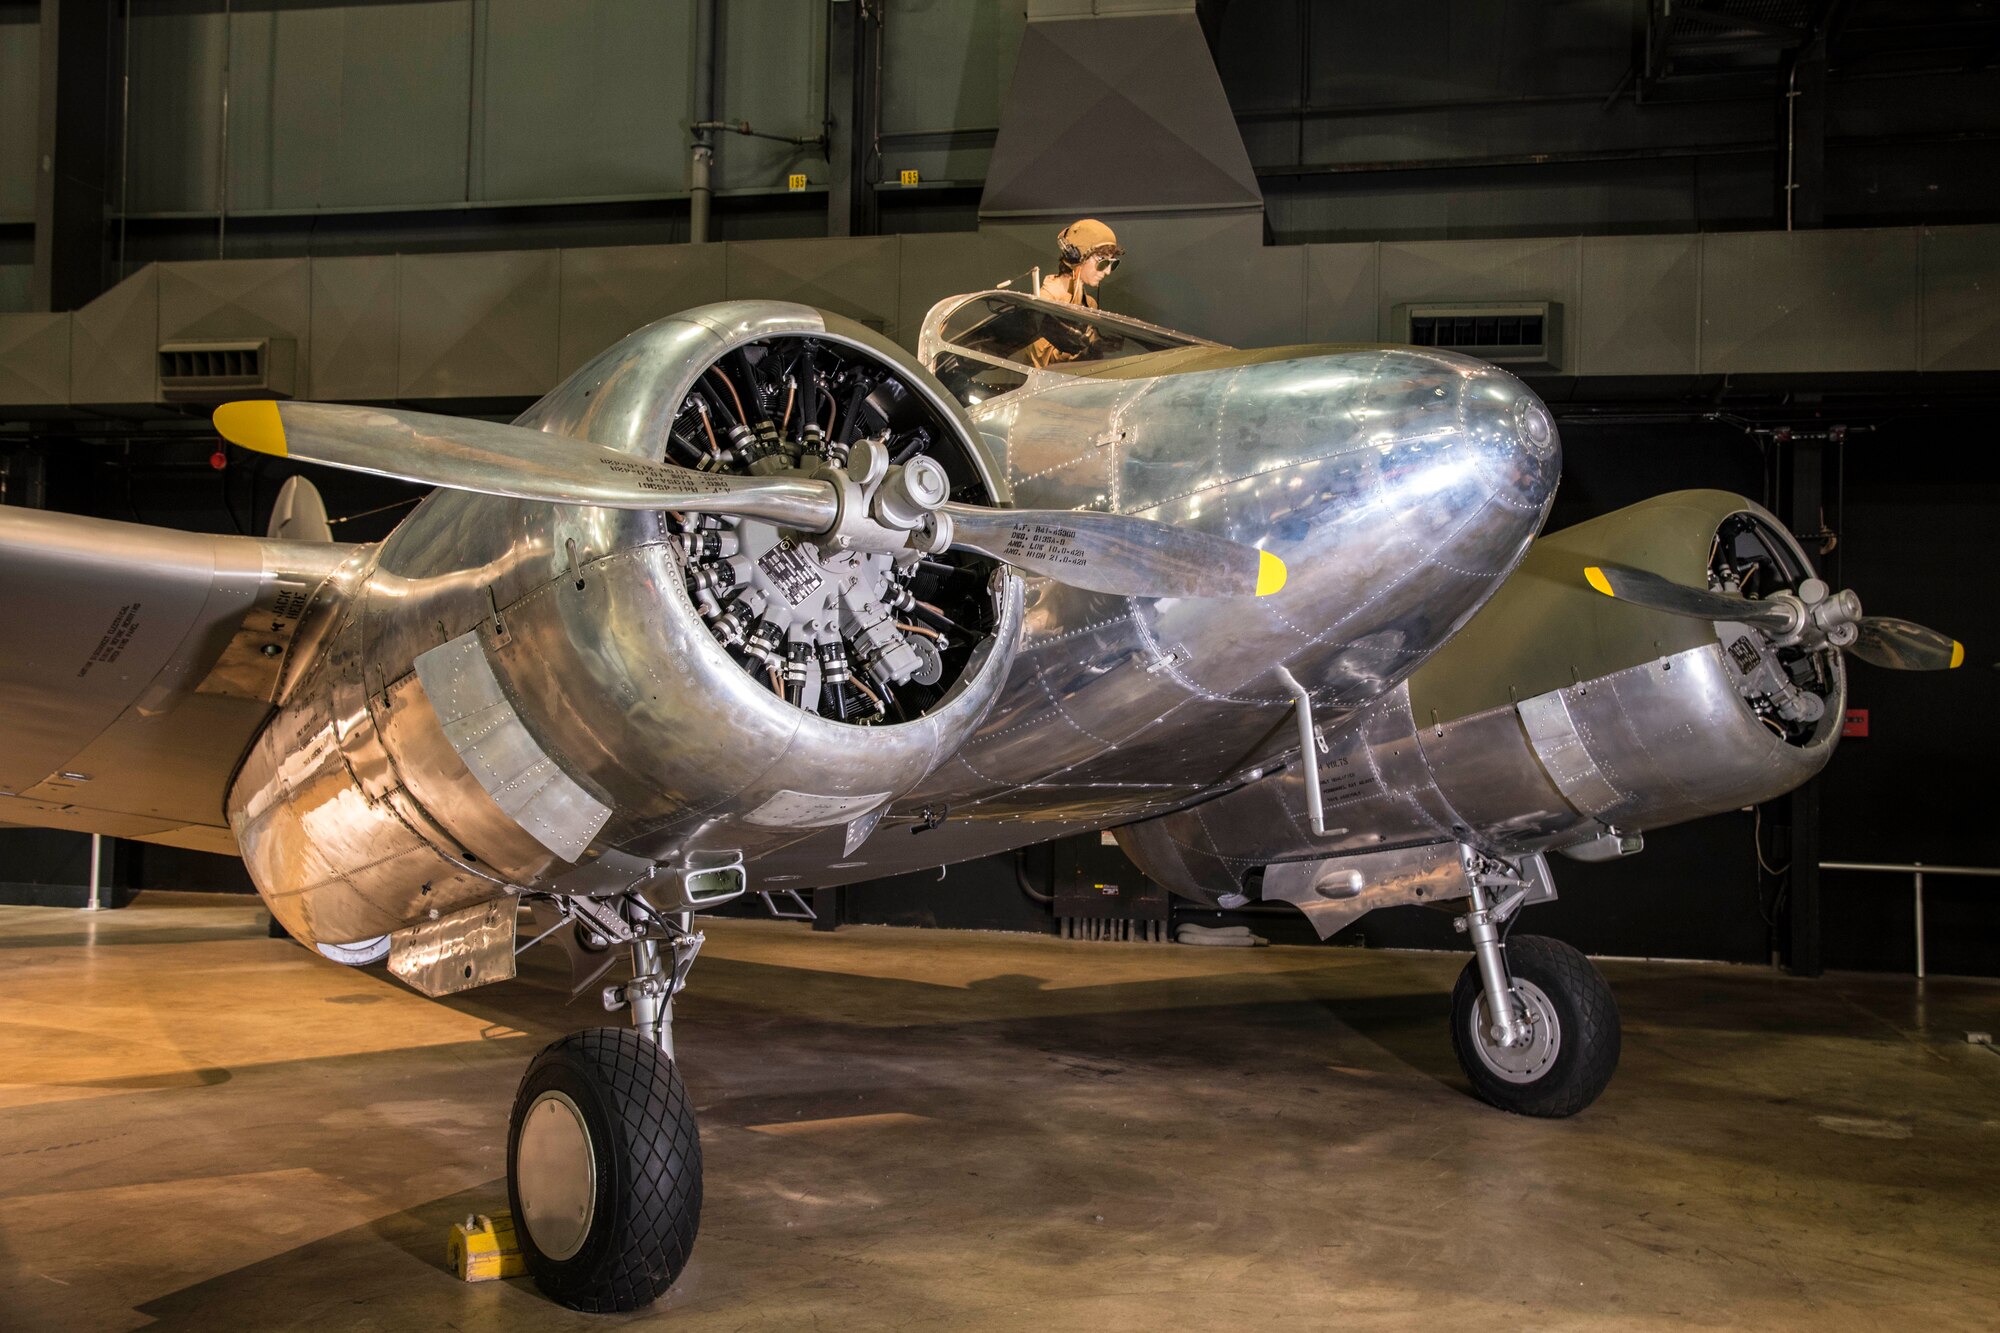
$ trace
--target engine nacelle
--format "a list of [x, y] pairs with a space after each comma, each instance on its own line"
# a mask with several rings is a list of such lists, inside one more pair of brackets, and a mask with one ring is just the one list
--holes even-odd
[[1305, 769], [1296, 750], [1265, 762], [1239, 790], [1192, 810], [1120, 830], [1120, 842], [1150, 877], [1207, 902], [1245, 889], [1250, 873], [1285, 862], [1324, 861], [1322, 895], [1374, 906], [1421, 900], [1438, 886], [1388, 850], [1449, 843], [1507, 859], [1563, 850], [1589, 857], [1620, 854], [1644, 831], [1771, 799], [1805, 782], [1823, 767], [1839, 737], [1845, 704], [1845, 666], [1835, 648], [1781, 648], [1755, 628], [1670, 616], [1605, 597], [1587, 586], [1582, 571], [1596, 562], [1635, 566], [1688, 585], [1761, 596], [1797, 584], [1811, 573], [1806, 557], [1774, 517], [1741, 496], [1701, 491], [1664, 496], [1538, 540], [1521, 566], [1470, 623], [1402, 685], [1341, 731], [1318, 761], [1325, 833], [1310, 832]]
[[[249, 756], [231, 791], [231, 819], [248, 867], [279, 921], [300, 938], [338, 942], [367, 938], [519, 888], [579, 894], [610, 887], [608, 865], [680, 868], [764, 852], [840, 824], [857, 844], [886, 807], [956, 751], [993, 704], [1013, 657], [1021, 616], [1020, 576], [975, 556], [871, 551], [754, 520], [558, 506], [439, 490], [351, 578], [321, 634], [322, 646]], [[1006, 499], [963, 409], [894, 345], [849, 322], [795, 305], [747, 301], [687, 312], [637, 332], [590, 362], [519, 420], [656, 461], [766, 476], [839, 474], [858, 495], [928, 468], [961, 501]]]

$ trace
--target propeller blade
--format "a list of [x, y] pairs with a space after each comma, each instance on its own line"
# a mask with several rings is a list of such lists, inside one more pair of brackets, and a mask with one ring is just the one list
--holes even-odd
[[826, 531], [837, 522], [838, 504], [830, 483], [801, 479], [733, 477], [647, 461], [586, 442], [523, 427], [399, 410], [301, 402], [253, 400], [225, 404], [214, 411], [214, 424], [225, 439], [254, 451], [424, 484], [530, 500], [641, 510], [681, 510], [761, 518], [812, 531]]
[[1883, 668], [1926, 671], [1955, 669], [1962, 664], [1965, 654], [1964, 646], [1946, 635], [1914, 623], [1893, 618], [1868, 616], [1856, 622], [1860, 635], [1848, 651], [1862, 660]]
[[1605, 595], [1657, 611], [1699, 619], [1750, 624], [1782, 634], [1796, 629], [1797, 615], [1789, 609], [1731, 595], [1693, 588], [1645, 571], [1617, 564], [1588, 565], [1583, 573], [1591, 587]]
[[942, 508], [952, 521], [952, 545], [1079, 588], [1120, 595], [1162, 597], [1241, 597], [1270, 595], [1283, 587], [1288, 575], [1283, 561], [1269, 552], [1226, 539], [1141, 518], [1096, 511], [993, 509], [948, 502]]
[[[528, 428], [403, 410], [249, 399], [216, 408], [213, 421], [224, 438], [253, 451], [430, 485], [550, 503], [648, 510], [678, 510], [763, 519], [810, 532], [829, 532], [839, 520], [839, 504], [831, 482], [801, 478], [729, 476], [651, 462], [583, 441]], [[1283, 587], [1287, 571], [1277, 556], [1229, 540], [1140, 518], [1089, 511], [1002, 510], [946, 503], [953, 527], [953, 545], [1082, 588], [1125, 595], [1226, 597], [1268, 595]]]
[[[1653, 574], [1628, 567], [1605, 564], [1585, 567], [1585, 579], [1600, 593], [1659, 611], [1702, 619], [1752, 624], [1784, 636], [1795, 633], [1806, 615], [1780, 602], [1765, 603], [1688, 587]], [[1892, 618], [1864, 616], [1850, 619], [1860, 608], [1852, 593], [1842, 592], [1819, 604], [1811, 614], [1816, 623], [1827, 636], [1851, 623], [1858, 635], [1846, 650], [1862, 660], [1881, 667], [1904, 670], [1945, 670], [1959, 667], [1965, 658], [1963, 645], [1944, 634], [1913, 623]], [[1826, 609], [1845, 606], [1835, 619], [1825, 618]], [[1841, 639], [1833, 636], [1826, 641], [1839, 644]]]

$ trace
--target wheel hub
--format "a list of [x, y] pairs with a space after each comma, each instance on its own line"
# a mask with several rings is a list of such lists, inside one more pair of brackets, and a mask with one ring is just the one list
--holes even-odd
[[1548, 1072], [1562, 1050], [1560, 1026], [1548, 995], [1531, 981], [1515, 977], [1511, 989], [1518, 1024], [1526, 1029], [1526, 1040], [1507, 1047], [1495, 1037], [1483, 994], [1473, 1001], [1470, 1019], [1474, 1049], [1482, 1063], [1496, 1076], [1510, 1083], [1530, 1084]]
[[551, 1090], [539, 1094], [523, 1119], [514, 1162], [515, 1182], [523, 1216], [520, 1220], [539, 1249], [551, 1260], [567, 1260], [580, 1250], [593, 1222], [597, 1187], [595, 1158], [586, 1121], [573, 1100], [561, 1091]]

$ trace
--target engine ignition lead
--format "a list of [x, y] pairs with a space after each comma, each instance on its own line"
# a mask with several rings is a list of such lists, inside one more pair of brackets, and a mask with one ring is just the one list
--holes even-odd
[[843, 646], [837, 639], [818, 644], [817, 653], [821, 671], [821, 690], [820, 713], [843, 722], [860, 712], [860, 705], [849, 689], [850, 675], [849, 662]]
[[817, 651], [823, 681], [843, 683], [850, 679], [850, 664], [843, 645], [838, 640], [819, 643]]
[[724, 593], [737, 586], [742, 581], [742, 572], [734, 560], [723, 559], [707, 563], [701, 567], [708, 572], [718, 593]]
[[704, 529], [693, 533], [677, 534], [673, 542], [691, 561], [711, 562], [721, 557], [735, 554], [738, 542], [734, 534], [723, 530]]
[[783, 674], [785, 698], [795, 706], [803, 706], [804, 687], [813, 653], [811, 644], [801, 639], [792, 639], [786, 644]]
[[907, 434], [903, 439], [902, 445], [891, 457], [892, 464], [903, 464], [916, 455], [927, 451], [932, 439], [928, 430], [922, 427], [918, 427]]
[[742, 626], [733, 606], [719, 617], [712, 621], [711, 628], [718, 641], [728, 648], [736, 648], [745, 643]]
[[840, 442], [844, 445], [851, 444], [860, 421], [859, 408], [874, 388], [868, 376], [857, 373], [851, 375], [852, 386], [841, 413], [842, 428]]
[[674, 428], [668, 435], [670, 446], [677, 448], [683, 458], [698, 465], [705, 460], [707, 456], [702, 447], [691, 437]]
[[699, 465], [700, 470], [715, 470], [733, 458], [733, 451], [725, 450], [716, 436], [710, 408], [703, 394], [695, 393], [688, 400], [700, 421], [708, 442], [708, 448]]
[[783, 630], [769, 619], [759, 619], [745, 638], [744, 649], [767, 667], [777, 667], [780, 663], [779, 647], [783, 640]]

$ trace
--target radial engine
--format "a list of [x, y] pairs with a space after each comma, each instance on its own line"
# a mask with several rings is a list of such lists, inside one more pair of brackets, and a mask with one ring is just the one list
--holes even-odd
[[[1829, 594], [1795, 541], [1772, 515], [1738, 495], [1694, 490], [1668, 495], [1537, 540], [1524, 562], [1472, 621], [1395, 690], [1355, 715], [1314, 718], [1311, 744], [1260, 760], [1238, 788], [1202, 806], [1118, 831], [1121, 844], [1149, 875], [1190, 896], [1214, 903], [1253, 893], [1298, 903], [1325, 935], [1374, 907], [1460, 898], [1482, 864], [1526, 866], [1538, 892], [1549, 891], [1543, 852], [1599, 861], [1639, 851], [1645, 831], [1775, 798], [1823, 768], [1839, 738], [1846, 694], [1844, 651], [1854, 651], [1859, 604], [1850, 593]], [[1603, 565], [1636, 570], [1743, 612], [1743, 621], [1667, 613], [1604, 595], [1591, 578]]]
[[511, 891], [608, 896], [663, 875], [716, 894], [742, 891], [741, 859], [837, 825], [864, 839], [889, 803], [956, 750], [993, 703], [1014, 651], [1022, 594], [1019, 574], [940, 540], [891, 546], [882, 533], [950, 522], [942, 503], [1005, 501], [973, 426], [932, 377], [885, 339], [834, 316], [778, 303], [730, 303], [663, 320], [609, 348], [517, 423], [704, 472], [834, 483], [844, 510], [873, 517], [817, 534], [754, 518], [557, 505], [438, 490], [383, 544], [342, 572], [336, 607], [303, 630], [313, 645], [231, 790], [231, 821], [254, 879], [285, 927], [308, 941], [359, 941]]

